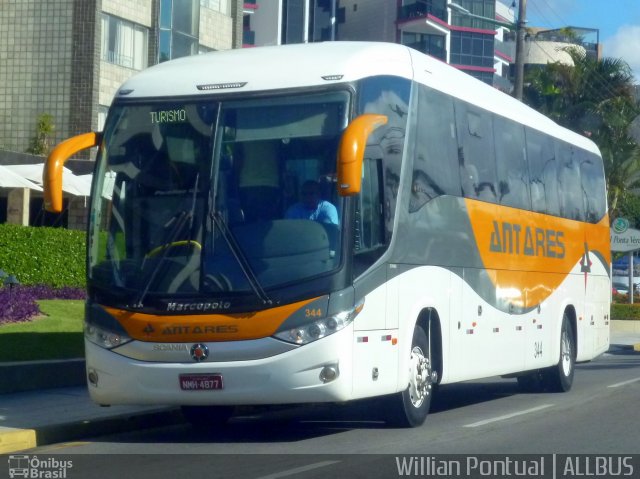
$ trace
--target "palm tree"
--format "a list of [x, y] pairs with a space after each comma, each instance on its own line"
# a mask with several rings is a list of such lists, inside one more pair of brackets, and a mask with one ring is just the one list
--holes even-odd
[[573, 61], [573, 67], [556, 61], [530, 73], [524, 92], [524, 101], [562, 125], [592, 139], [599, 147], [603, 156], [609, 196], [610, 217], [616, 217], [622, 204], [631, 192], [640, 191], [640, 146], [629, 134], [629, 127], [639, 114], [638, 103], [634, 95], [633, 75], [628, 64], [621, 59], [610, 58], [594, 59], [575, 47], [565, 49]]

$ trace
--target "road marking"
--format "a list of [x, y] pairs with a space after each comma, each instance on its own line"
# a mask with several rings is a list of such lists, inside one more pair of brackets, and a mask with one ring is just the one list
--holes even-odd
[[341, 462], [339, 461], [324, 461], [300, 467], [271, 474], [261, 477], [257, 479], [276, 479], [280, 478], [294, 475], [309, 471], [315, 469], [328, 466], [334, 464]]
[[608, 386], [608, 388], [616, 388], [622, 386], [623, 386], [636, 382], [640, 381], [640, 378], [637, 378], [633, 379], [625, 381], [611, 385]]
[[533, 408], [521, 411], [515, 412], [510, 414], [497, 417], [476, 422], [471, 424], [465, 425], [462, 427], [475, 427], [482, 426], [487, 424], [504, 420], [523, 415], [539, 411], [553, 406], [553, 404], [546, 404]]

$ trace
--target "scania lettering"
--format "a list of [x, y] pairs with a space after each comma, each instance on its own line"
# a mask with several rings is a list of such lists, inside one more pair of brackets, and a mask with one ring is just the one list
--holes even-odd
[[81, 134], [58, 145], [48, 159], [45, 174], [45, 204], [50, 211], [62, 210], [62, 166], [76, 151], [97, 146], [88, 229], [88, 264], [85, 344], [90, 396], [99, 404], [172, 404], [182, 406], [186, 416], [198, 424], [226, 422], [236, 406], [338, 402], [381, 396], [381, 417], [391, 425], [410, 427], [424, 423], [436, 385], [500, 375], [516, 379], [526, 390], [569, 391], [576, 362], [589, 361], [607, 350], [609, 342], [610, 270], [609, 229], [602, 158], [594, 142], [559, 125], [514, 99], [441, 62], [402, 45], [359, 42], [328, 42], [214, 52], [163, 62], [125, 81], [110, 107], [103, 132]]

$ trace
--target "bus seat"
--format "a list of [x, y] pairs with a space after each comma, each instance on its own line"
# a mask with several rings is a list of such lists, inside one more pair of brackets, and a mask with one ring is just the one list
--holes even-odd
[[241, 144], [241, 163], [238, 175], [238, 191], [241, 208], [247, 221], [268, 220], [274, 219], [279, 216], [281, 189], [279, 174], [278, 153], [277, 143], [273, 142], [247, 142]]

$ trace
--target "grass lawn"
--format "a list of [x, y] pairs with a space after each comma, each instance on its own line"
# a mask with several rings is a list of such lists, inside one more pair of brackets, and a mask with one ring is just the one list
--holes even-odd
[[84, 300], [42, 300], [37, 302], [44, 315], [28, 322], [0, 325], [0, 362], [34, 360], [57, 359], [79, 358], [84, 356], [83, 332]]

